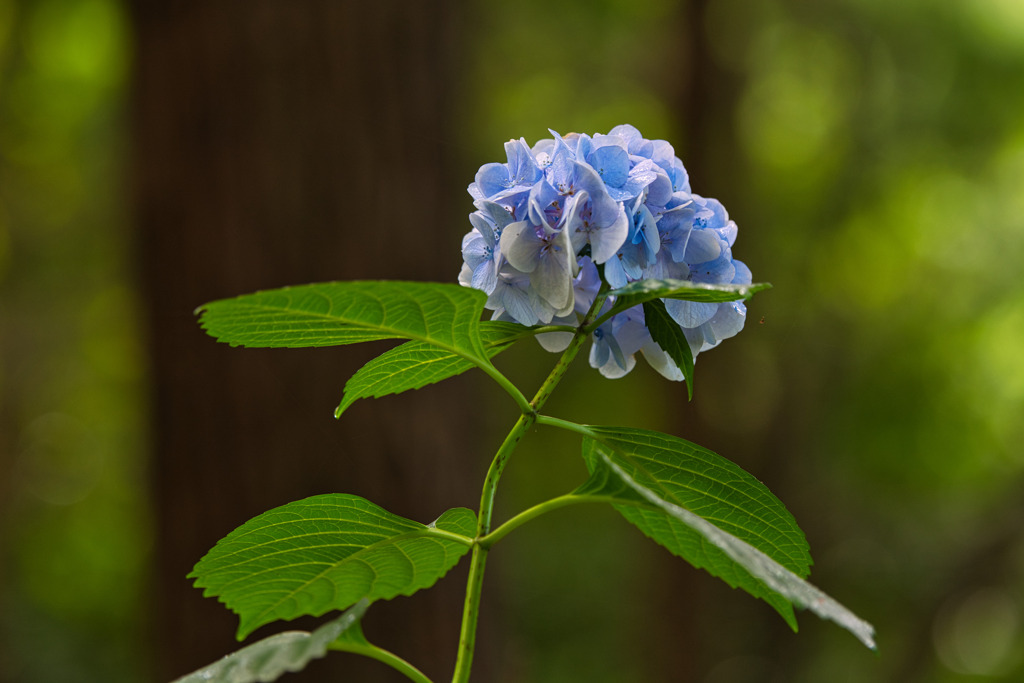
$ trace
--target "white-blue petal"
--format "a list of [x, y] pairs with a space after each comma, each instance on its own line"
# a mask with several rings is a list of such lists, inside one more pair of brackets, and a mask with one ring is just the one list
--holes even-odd
[[529, 296], [527, 292], [517, 286], [499, 283], [492, 297], [496, 296], [501, 307], [518, 322], [528, 326], [537, 324], [538, 319], [529, 303]]
[[567, 308], [571, 311], [573, 302], [572, 271], [571, 261], [575, 261], [564, 232], [548, 244], [542, 255], [537, 259], [535, 268], [531, 274], [531, 285], [540, 297], [550, 304], [558, 314], [565, 314]]
[[666, 309], [670, 316], [683, 328], [695, 328], [703, 324], [712, 318], [718, 310], [719, 303], [696, 302], [672, 299], [665, 300]]
[[537, 237], [534, 227], [525, 221], [509, 224], [502, 232], [500, 244], [501, 252], [512, 266], [523, 273], [531, 273], [537, 266], [540, 251], [543, 246], [543, 241]]
[[472, 279], [472, 287], [483, 291], [489, 295], [494, 291], [497, 280], [497, 274], [496, 265], [493, 260], [485, 260], [477, 265], [474, 269]]
[[721, 305], [720, 309], [713, 318], [709, 319], [708, 324], [717, 340], [723, 340], [734, 336], [743, 329], [746, 317], [746, 307], [743, 303], [732, 302]]
[[684, 376], [682, 372], [666, 352], [664, 352], [658, 344], [652, 340], [640, 350], [643, 354], [649, 365], [664, 377], [672, 381], [684, 381]]

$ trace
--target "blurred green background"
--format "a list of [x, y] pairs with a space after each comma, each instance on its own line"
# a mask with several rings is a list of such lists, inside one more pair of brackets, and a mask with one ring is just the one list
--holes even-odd
[[[877, 626], [881, 654], [872, 656], [838, 628], [802, 614], [800, 635], [792, 635], [770, 609], [671, 558], [605, 509], [572, 509], [543, 519], [510, 537], [491, 564], [486, 598], [503, 617], [505, 638], [487, 651], [504, 681], [1019, 681], [1024, 679], [1024, 29], [1024, 4], [1016, 0], [714, 0], [690, 3], [658, 0], [519, 1], [515, 6], [477, 1], [447, 6], [462, 16], [457, 144], [449, 149], [460, 192], [480, 163], [503, 160], [501, 143], [514, 136], [533, 142], [553, 130], [596, 133], [625, 122], [676, 145], [696, 192], [721, 199], [741, 228], [734, 253], [775, 288], [753, 299], [745, 332], [698, 359], [695, 402], [645, 367], [612, 384], [582, 365], [573, 370], [550, 412], [577, 420], [657, 428], [694, 440], [734, 460], [767, 483], [805, 527], [815, 561], [811, 580]], [[0, 0], [0, 682], [146, 681], [153, 644], [146, 636], [153, 537], [146, 424], [147, 364], [135, 270], [127, 161], [133, 36], [124, 6], [113, 0]], [[572, 439], [538, 432], [507, 472], [498, 515], [566, 491], [583, 476]], [[535, 347], [511, 350], [501, 365], [528, 388], [546, 373], [550, 359]], [[506, 403], [480, 383], [490, 405], [483, 422], [498, 431], [512, 422]], [[449, 232], [453, 280], [470, 200], [466, 195]]]

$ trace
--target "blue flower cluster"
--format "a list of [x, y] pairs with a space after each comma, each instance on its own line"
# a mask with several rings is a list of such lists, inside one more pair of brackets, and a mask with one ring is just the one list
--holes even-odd
[[[737, 227], [719, 201], [693, 194], [685, 168], [667, 141], [644, 139], [635, 127], [620, 124], [606, 135], [556, 134], [531, 147], [522, 139], [505, 143], [507, 162], [482, 165], [468, 189], [477, 210], [469, 216], [472, 228], [462, 241], [464, 264], [458, 281], [488, 293], [487, 307], [494, 311], [494, 318], [529, 325], [544, 324], [575, 325], [593, 303], [603, 278], [613, 289], [641, 279], [673, 279], [716, 284], [751, 284], [751, 273], [744, 264], [731, 258]], [[651, 337], [645, 325], [643, 307], [637, 306], [612, 317], [595, 330], [589, 362], [607, 377], [621, 377], [632, 369], [639, 351], [658, 372], [673, 380], [683, 380], [683, 373]], [[741, 331], [747, 310], [742, 303], [702, 303], [668, 299], [664, 302], [669, 315], [682, 329], [694, 356]], [[544, 347], [557, 352], [568, 344], [570, 334], [554, 332], [538, 335]]]

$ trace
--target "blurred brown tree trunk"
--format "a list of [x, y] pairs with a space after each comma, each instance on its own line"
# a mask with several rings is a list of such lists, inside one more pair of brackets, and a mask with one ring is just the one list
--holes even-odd
[[[334, 279], [383, 278], [454, 280], [460, 264], [458, 242], [467, 208], [450, 202], [467, 180], [450, 178], [457, 36], [448, 4], [385, 0], [373, 3], [184, 0], [168, 2], [130, 0], [137, 56], [132, 107], [135, 212], [152, 363], [152, 479], [157, 531], [154, 548], [157, 573], [153, 584], [157, 681], [180, 676], [234, 649], [235, 616], [191, 586], [184, 576], [213, 543], [246, 519], [274, 506], [313, 494], [336, 491], [360, 494], [403, 516], [429, 522], [449, 506], [473, 506], [484, 463], [467, 452], [474, 436], [461, 415], [470, 409], [464, 379], [379, 403], [356, 404], [340, 423], [330, 417], [346, 379], [375, 349], [242, 350], [216, 344], [198, 329], [192, 310], [213, 299], [289, 284]], [[464, 566], [426, 594], [374, 606], [363, 623], [368, 635], [440, 679], [449, 674], [458, 634]], [[305, 680], [324, 680], [346, 670], [353, 680], [403, 680], [379, 664], [342, 655], [314, 664]], [[256, 637], [282, 628], [272, 624]]]
[[[659, 600], [650, 619], [661, 626], [652, 634], [651, 654], [661, 679], [684, 682], [709, 680], [752, 681], [778, 680], [774, 671], [766, 668], [778, 635], [787, 626], [764, 605], [707, 573], [687, 567], [679, 559], [665, 554], [659, 567]], [[743, 171], [735, 163], [742, 158], [735, 135], [735, 112], [743, 85], [737, 73], [724, 67], [715, 56], [714, 42], [721, 27], [712, 20], [725, 16], [721, 10], [713, 16], [713, 0], [690, 0], [679, 3], [675, 16], [676, 64], [681, 65], [670, 98], [678, 115], [683, 143], [675, 147], [690, 175], [694, 193], [719, 199], [739, 221], [743, 239], [745, 213], [738, 201], [742, 196]], [[761, 477], [773, 479], [771, 459], [757, 452], [765, 445], [709, 416], [709, 406], [726, 406], [736, 399], [734, 386], [724, 379], [741, 352], [737, 340], [727, 340], [722, 348], [701, 355], [696, 370], [694, 401], [688, 401], [684, 385], [661, 385], [667, 403], [677, 407], [674, 425], [665, 425], [667, 429], [735, 460]]]

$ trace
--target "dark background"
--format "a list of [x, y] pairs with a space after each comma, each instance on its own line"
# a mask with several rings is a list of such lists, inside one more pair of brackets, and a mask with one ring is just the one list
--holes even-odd
[[[421, 391], [354, 405], [339, 422], [330, 417], [347, 376], [386, 345], [288, 352], [239, 350], [218, 345], [199, 331], [191, 311], [205, 301], [259, 289], [329, 279], [390, 278], [455, 281], [471, 202], [464, 189], [481, 163], [503, 160], [503, 141], [576, 131], [594, 134], [625, 122], [676, 145], [696, 192], [722, 200], [741, 229], [734, 253], [774, 288], [752, 300], [745, 332], [698, 359], [695, 401], [642, 365], [624, 380], [607, 381], [580, 362], [549, 406], [551, 413], [580, 421], [640, 426], [684, 436], [729, 457], [764, 481], [791, 509], [812, 544], [814, 582], [877, 626], [881, 653], [874, 657], [841, 629], [805, 614], [795, 636], [771, 609], [663, 552], [605, 508], [569, 509], [543, 518], [509, 537], [490, 557], [474, 681], [902, 682], [1018, 681], [1024, 673], [1024, 359], [1024, 6], [1014, 0], [933, 1], [801, 0], [426, 2], [0, 0], [0, 682], [169, 681], [234, 649], [235, 618], [183, 577], [215, 540], [262, 510], [318, 492], [356, 492], [403, 516], [429, 522], [451, 506], [475, 507], [484, 469], [516, 411], [504, 394], [473, 373]], [[366, 634], [443, 681], [451, 674], [466, 567], [459, 567], [430, 591], [374, 606], [365, 619]], [[502, 481], [498, 518], [573, 488], [584, 476], [575, 438], [540, 431], [527, 439]], [[338, 654], [311, 666], [304, 680], [404, 680], [375, 662]], [[527, 343], [498, 362], [529, 394], [555, 358]]]

